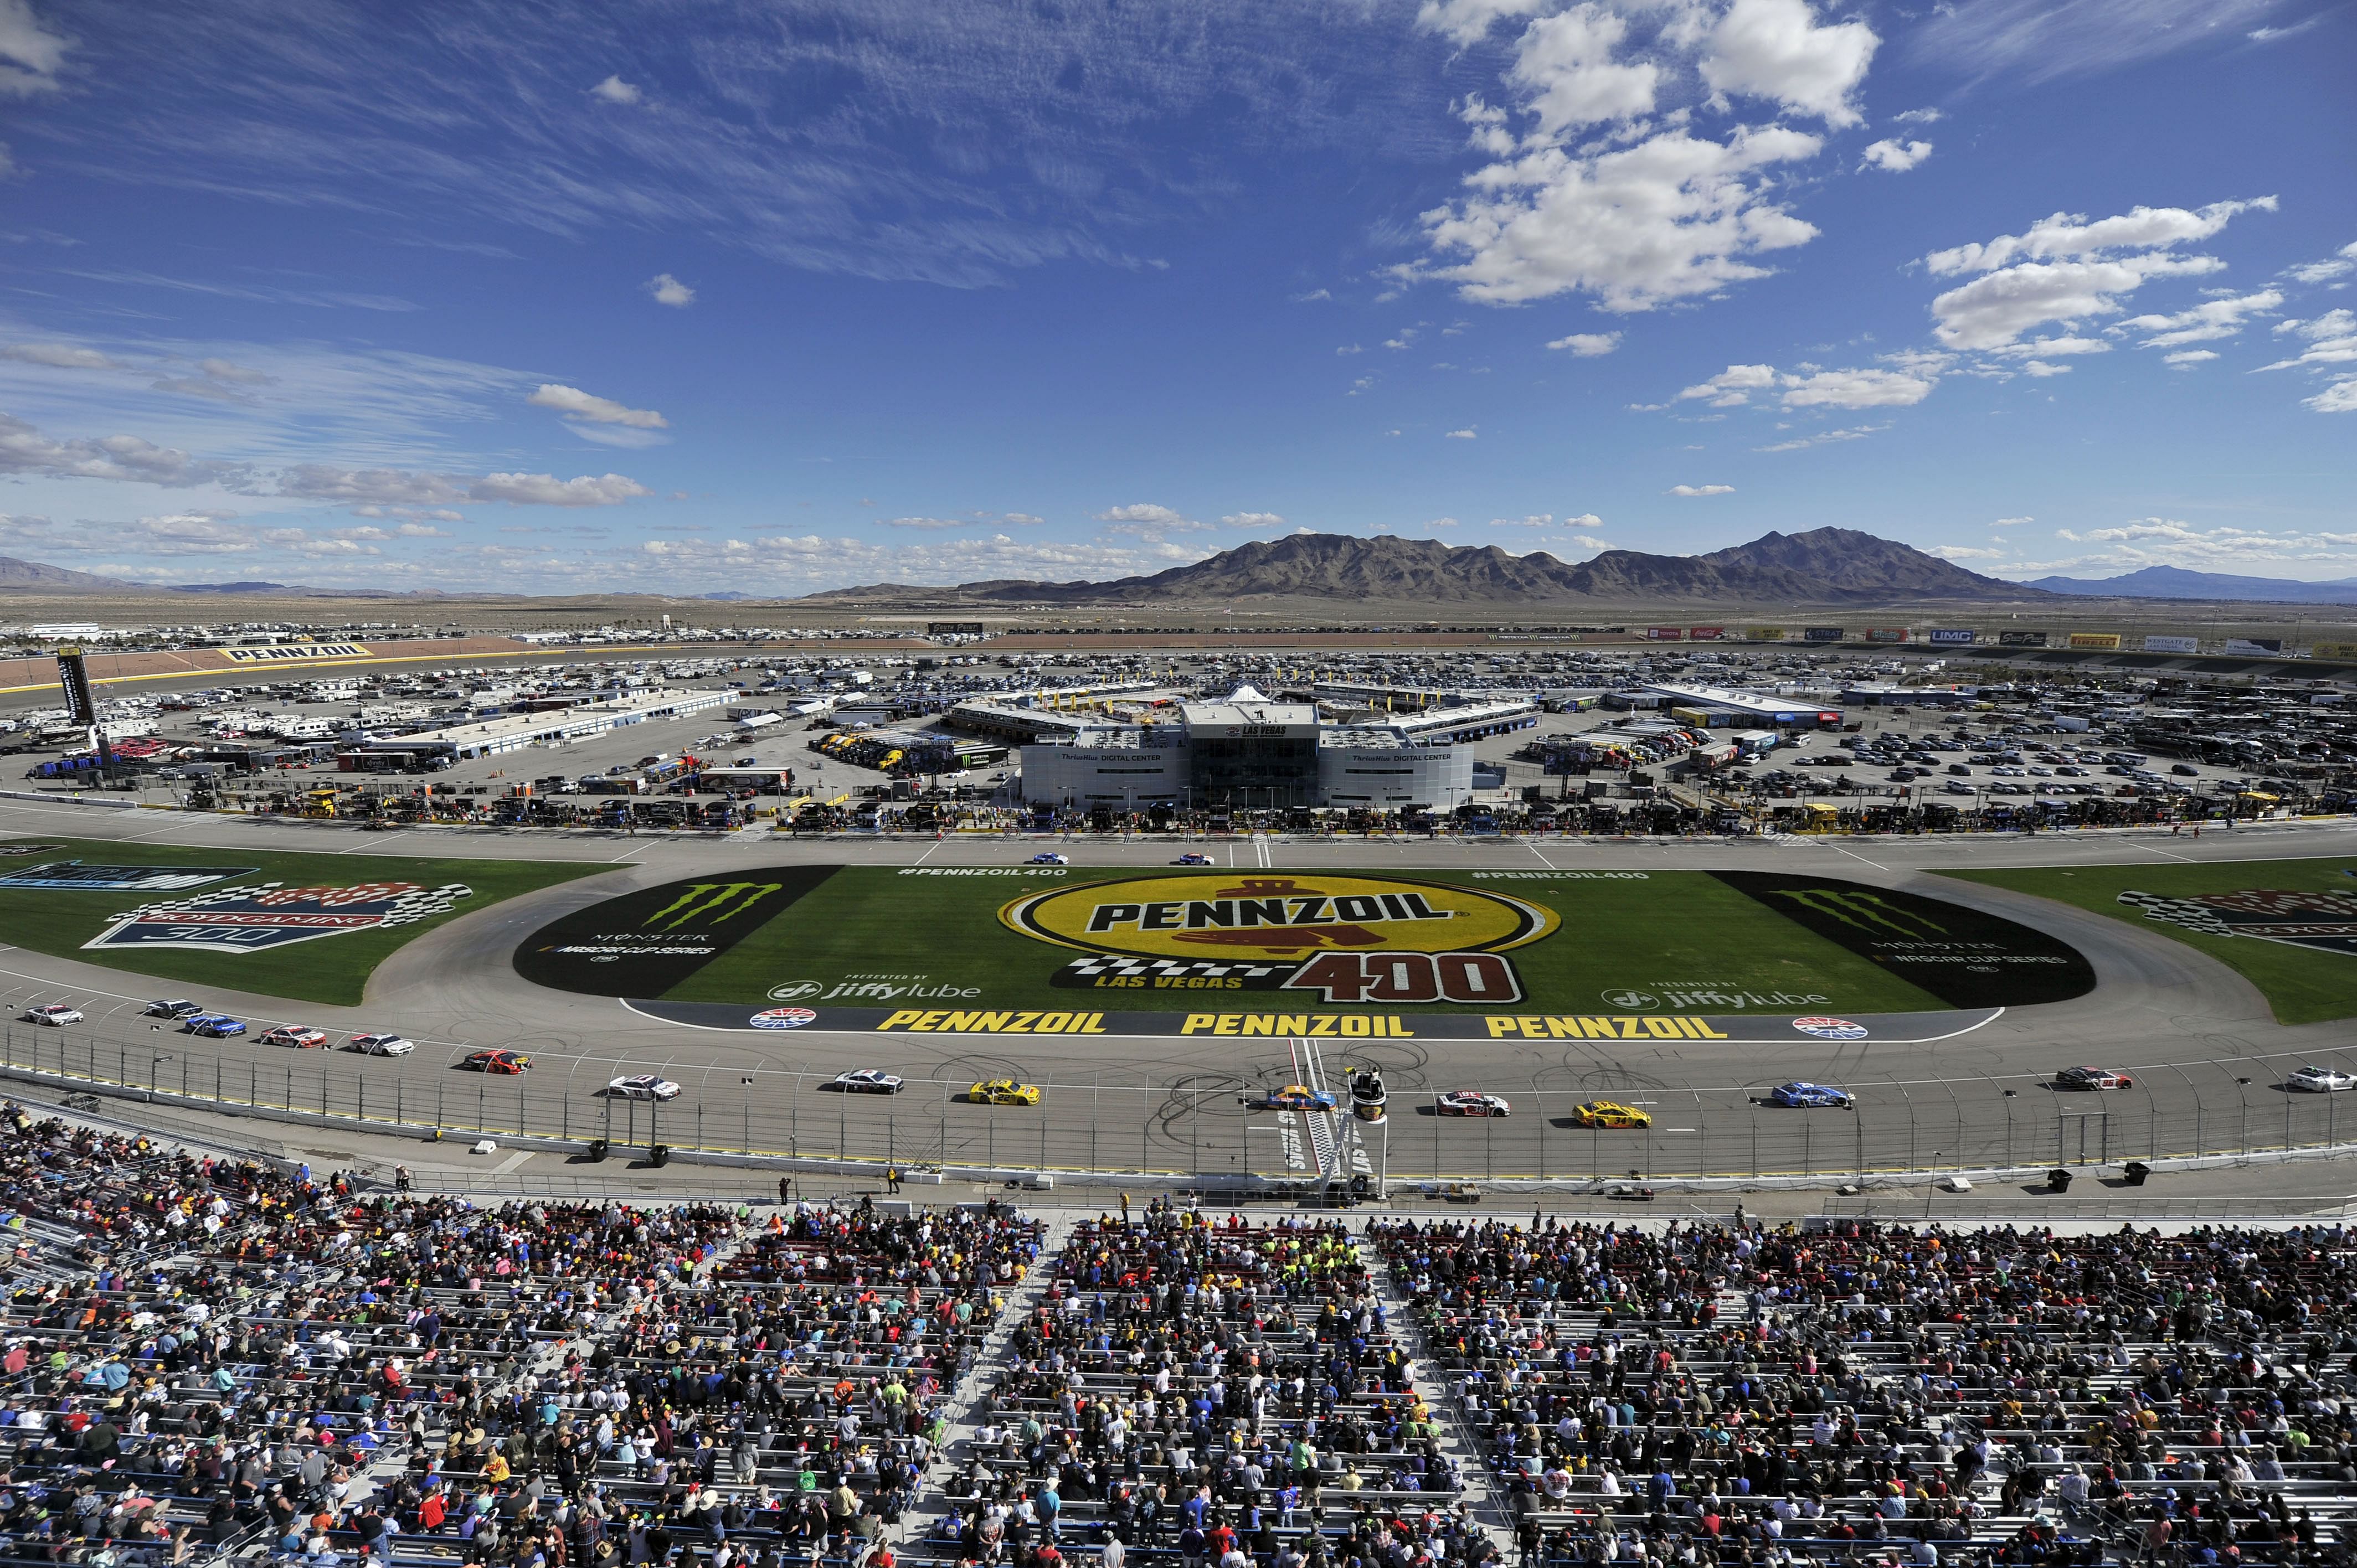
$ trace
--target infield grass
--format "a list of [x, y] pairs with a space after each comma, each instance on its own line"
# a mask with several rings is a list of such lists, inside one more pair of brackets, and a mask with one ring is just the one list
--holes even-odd
[[[753, 1003], [782, 985], [815, 981], [829, 992], [796, 997], [811, 1006], [909, 1005], [1187, 1010], [1269, 1001], [1268, 993], [1073, 989], [1050, 985], [1054, 973], [1082, 953], [1007, 930], [996, 917], [1002, 904], [1050, 887], [1139, 876], [1139, 869], [1077, 867], [1060, 880], [910, 875], [888, 867], [847, 866], [667, 993], [676, 1000]], [[1893, 1012], [1938, 1011], [1947, 1005], [1920, 988], [1778, 916], [1703, 872], [1654, 872], [1640, 879], [1486, 879], [1476, 874], [1418, 874], [1414, 880], [1474, 886], [1555, 908], [1563, 919], [1557, 933], [1510, 953], [1529, 993], [1524, 1009], [1569, 1013], [1735, 1010]], [[1803, 998], [1787, 1004], [1677, 1004], [1670, 994], [1696, 991]], [[858, 984], [971, 990], [973, 997], [829, 993]], [[1634, 990], [1656, 996], [1659, 1007], [1612, 1002], [1612, 993]], [[1205, 881], [1232, 881], [1236, 873], [1223, 870]], [[1422, 1010], [1474, 1011], [1445, 1004]]]
[[2357, 1016], [2357, 954], [2309, 949], [2250, 937], [2208, 935], [2175, 922], [2150, 918], [2137, 907], [2119, 902], [2121, 893], [2135, 891], [2180, 897], [2252, 890], [2357, 893], [2357, 858], [2332, 858], [2117, 866], [1956, 871], [1943, 875], [2055, 899], [2194, 947], [2244, 976], [2262, 992], [2277, 1021], [2289, 1026]]
[[[357, 1005], [372, 970], [400, 948], [446, 923], [517, 896], [608, 868], [600, 865], [493, 860], [430, 859], [186, 847], [50, 838], [0, 840], [0, 876], [61, 860], [98, 865], [241, 868], [239, 875], [181, 894], [0, 887], [0, 933], [8, 943], [32, 950], [152, 977], [179, 990], [212, 985], [323, 1004]], [[393, 881], [433, 886], [464, 883], [472, 892], [446, 913], [408, 924], [328, 936], [257, 952], [229, 952], [171, 949], [84, 949], [114, 918], [139, 907], [227, 886], [274, 881], [294, 887]], [[40, 844], [37, 854], [8, 853], [11, 844]]]

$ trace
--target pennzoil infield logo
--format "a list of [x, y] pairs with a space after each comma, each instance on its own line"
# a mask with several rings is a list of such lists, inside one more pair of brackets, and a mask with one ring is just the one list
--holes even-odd
[[1504, 1004], [1524, 995], [1520, 975], [1504, 953], [1553, 934], [1560, 921], [1551, 908], [1484, 888], [1350, 875], [1232, 873], [1213, 875], [1157, 875], [1067, 886], [1015, 899], [999, 909], [1000, 922], [1021, 934], [1085, 952], [1053, 978], [1057, 986], [1138, 990], [1298, 990], [1338, 1003]]

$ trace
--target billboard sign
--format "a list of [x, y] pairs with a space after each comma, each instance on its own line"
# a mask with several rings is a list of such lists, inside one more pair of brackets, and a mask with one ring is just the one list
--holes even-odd
[[1910, 631], [1905, 628], [1869, 628], [1865, 635], [1869, 642], [1879, 643], [1903, 643], [1909, 640]]
[[2224, 642], [2223, 652], [2229, 655], [2250, 657], [2282, 657], [2286, 651], [2281, 639], [2244, 638], [2230, 638]]
[[1804, 629], [1804, 637], [1807, 641], [1818, 643], [1835, 643], [1845, 640], [1846, 633], [1845, 628], [1837, 627], [1811, 627]]
[[1784, 639], [1787, 629], [1781, 627], [1763, 627], [1748, 628], [1746, 636], [1752, 641], [1779, 642]]
[[1725, 628], [1718, 627], [1696, 627], [1687, 628], [1687, 639], [1694, 641], [1720, 641], [1726, 635]]
[[1683, 639], [1684, 635], [1684, 628], [1675, 627], [1655, 627], [1648, 628], [1644, 635], [1647, 639], [1660, 641], [1678, 641]]
[[2148, 635], [2143, 639], [2143, 650], [2149, 653], [2192, 654], [2199, 652], [2199, 640], [2196, 637], [2169, 635]]
[[2114, 633], [2073, 632], [2068, 635], [2067, 646], [2072, 650], [2099, 651], [2115, 651], [2120, 649], [2122, 641], [2121, 634]]
[[1936, 645], [1970, 645], [1977, 640], [1978, 632], [1968, 628], [1932, 628], [1927, 634], [1927, 641]]
[[1996, 636], [2000, 647], [2016, 648], [2045, 648], [2048, 644], [2048, 634], [2043, 632], [2025, 631], [2002, 631]]

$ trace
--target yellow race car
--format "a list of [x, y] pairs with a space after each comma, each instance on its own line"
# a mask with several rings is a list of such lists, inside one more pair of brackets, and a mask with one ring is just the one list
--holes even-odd
[[1020, 1083], [1010, 1078], [974, 1083], [968, 1091], [967, 1098], [970, 1102], [1002, 1105], [1037, 1106], [1041, 1101], [1041, 1090], [1038, 1086]]
[[1575, 1125], [1596, 1128], [1619, 1128], [1640, 1129], [1650, 1127], [1652, 1118], [1649, 1112], [1610, 1101], [1598, 1101], [1577, 1105], [1571, 1113]]

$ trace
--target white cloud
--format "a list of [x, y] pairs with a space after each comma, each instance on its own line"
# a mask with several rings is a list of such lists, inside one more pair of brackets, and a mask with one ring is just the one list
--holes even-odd
[[2239, 334], [2251, 316], [2273, 312], [2283, 304], [2284, 295], [2272, 289], [2250, 295], [2215, 298], [2174, 315], [2141, 315], [2118, 323], [2114, 329], [2122, 332], [2150, 332], [2156, 335], [2144, 339], [2144, 348], [2171, 348], [2190, 343], [2230, 338]]
[[695, 290], [679, 280], [672, 274], [662, 273], [651, 279], [643, 285], [658, 303], [669, 306], [683, 308], [693, 304], [697, 297]]
[[1831, 126], [1844, 127], [1859, 122], [1850, 96], [1864, 79], [1880, 39], [1864, 21], [1820, 25], [1806, 0], [1735, 0], [1709, 33], [1700, 70], [1704, 81], [1717, 92], [1767, 98], [1792, 111], [1819, 117]]
[[2128, 213], [2090, 222], [2084, 215], [2059, 211], [2031, 225], [2023, 235], [2003, 235], [1985, 243], [1969, 243], [1932, 252], [1924, 259], [1928, 269], [1935, 275], [1992, 271], [2017, 262], [2092, 257], [2116, 251], [2164, 250], [2215, 235], [2234, 217], [2248, 209], [2276, 210], [2277, 199], [2271, 197], [2216, 202], [2197, 209], [2136, 207]]
[[1870, 144], [1863, 149], [1864, 166], [1895, 173], [1908, 172], [1920, 164], [1934, 151], [1932, 143], [1920, 140], [1903, 143], [1896, 139], [1884, 139]]
[[32, 10], [29, 0], [0, 0], [0, 96], [27, 97], [59, 90], [59, 75], [70, 40], [47, 29]]
[[877, 520], [876, 526], [915, 531], [954, 531], [989, 525], [978, 519], [943, 519], [926, 517], [904, 517], [887, 520]]
[[1336, 355], [1344, 357], [1360, 354], [1364, 351], [1362, 345], [1354, 343], [1338, 347], [1335, 351]]
[[1310, 291], [1287, 296], [1292, 303], [1307, 303], [1330, 301], [1333, 297], [1329, 290], [1323, 287]]
[[1220, 522], [1226, 527], [1255, 531], [1282, 526], [1287, 521], [1278, 514], [1264, 511], [1247, 511], [1222, 516]]
[[642, 101], [643, 93], [640, 88], [623, 80], [617, 74], [610, 74], [589, 90], [591, 95], [607, 103], [618, 105], [635, 105]]
[[2325, 20], [2325, 14], [2320, 12], [2298, 23], [2286, 27], [2261, 27], [2249, 31], [2244, 35], [2249, 41], [2258, 44], [2267, 44], [2305, 32]]
[[582, 476], [562, 481], [548, 474], [491, 473], [470, 484], [468, 493], [471, 499], [486, 501], [503, 501], [518, 505], [546, 505], [565, 507], [603, 507], [653, 494], [651, 490], [628, 477], [611, 473], [597, 477]]
[[613, 400], [591, 394], [572, 386], [556, 383], [543, 383], [525, 400], [533, 405], [556, 410], [570, 419], [602, 424], [620, 425], [637, 429], [658, 430], [668, 428], [666, 418], [657, 411], [631, 408]]
[[2345, 413], [2357, 412], [2357, 377], [2337, 381], [2313, 396], [2302, 400], [2304, 405], [2319, 413]]
[[1178, 511], [1166, 506], [1151, 503], [1137, 503], [1114, 507], [1093, 515], [1098, 521], [1155, 524], [1168, 527], [1190, 524], [1191, 521]]
[[1934, 377], [1911, 372], [1867, 369], [1825, 371], [1804, 376], [1783, 375], [1779, 381], [1784, 391], [1780, 401], [1787, 407], [1830, 406], [1849, 409], [1892, 406], [1910, 406], [1922, 401], [1936, 385]]
[[2287, 275], [2302, 284], [2313, 285], [2329, 282], [2357, 271], [2357, 242], [2343, 247], [2331, 257], [2321, 261], [2306, 263], [2287, 269]]
[[320, 464], [303, 464], [280, 473], [276, 494], [370, 506], [443, 507], [468, 499], [464, 481], [451, 476], [383, 468], [352, 469]]
[[1480, 41], [1499, 18], [1525, 16], [1543, 7], [1545, 0], [1424, 0], [1415, 17], [1418, 27], [1444, 33], [1463, 48]]
[[1652, 62], [1624, 63], [1612, 58], [1628, 33], [1627, 22], [1602, 5], [1582, 0], [1563, 12], [1536, 19], [1526, 27], [1506, 80], [1522, 89], [1526, 108], [1537, 117], [1540, 135], [1550, 138], [1592, 124], [1632, 119], [1652, 113], [1662, 72]]
[[2032, 525], [2037, 521], [2031, 514], [1995, 519], [1988, 526], [1995, 528], [2012, 528]]
[[2169, 353], [2164, 357], [2164, 362], [2173, 367], [2182, 368], [2218, 359], [2219, 355], [2214, 351], [2203, 349], [2188, 349]]
[[1734, 487], [1721, 484], [1704, 485], [1699, 487], [1682, 484], [1671, 488], [1666, 493], [1674, 496], [1689, 498], [1714, 496], [1733, 493]]
[[1478, 438], [1476, 430], [1471, 427], [1446, 432], [1446, 438], [1455, 439], [1473, 440]]
[[1613, 353], [1619, 346], [1622, 334], [1617, 331], [1601, 334], [1575, 334], [1546, 342], [1548, 349], [1566, 350], [1577, 357], [1598, 357]]
[[2137, 567], [2154, 564], [2212, 566], [2271, 565], [2279, 563], [2357, 561], [2357, 532], [2270, 531], [2231, 524], [2202, 530], [2180, 520], [2149, 516], [2123, 525], [2079, 532], [2059, 529], [2055, 536], [2070, 543], [2104, 545], [2108, 548], [2064, 560], [2031, 564], [2030, 570], [2050, 570], [2086, 566]]
[[1928, 548], [1927, 553], [1950, 561], [1971, 560], [2004, 560], [2009, 553], [2004, 550], [1953, 545], [1940, 545]]
[[1487, 525], [1493, 528], [1517, 527], [1534, 529], [1544, 529], [1554, 527], [1555, 521], [1553, 514], [1531, 514], [1521, 519], [1491, 519]]
[[1944, 361], [1938, 356], [1923, 356], [1901, 370], [1848, 369], [1812, 371], [1806, 374], [1781, 373], [1770, 365], [1731, 365], [1705, 382], [1687, 387], [1678, 394], [1680, 400], [1707, 399], [1711, 407], [1747, 406], [1752, 392], [1781, 388], [1781, 402], [1787, 407], [1833, 406], [1849, 409], [1910, 405], [1921, 402], [1936, 385], [1938, 371]]
[[1748, 403], [1749, 392], [1773, 387], [1777, 371], [1770, 365], [1731, 365], [1706, 381], [1686, 387], [1677, 395], [1680, 400], [1708, 399], [1713, 407], [1740, 406]]
[[2021, 365], [2022, 373], [2034, 379], [2044, 379], [2069, 373], [2074, 368], [2066, 364], [2059, 365], [2032, 358]]
[[1938, 340], [1950, 349], [1986, 349], [2005, 348], [2031, 328], [2050, 321], [2069, 324], [2120, 310], [2116, 296], [2132, 292], [2155, 276], [2193, 274], [2217, 271], [2222, 263], [2207, 257], [2178, 257], [2157, 252], [2116, 260], [2020, 264], [1992, 272], [1937, 296], [1932, 306]]
[[59, 343], [21, 343], [0, 347], [0, 358], [56, 369], [111, 370], [126, 368], [95, 349]]
[[1899, 113], [1891, 117], [1892, 123], [1901, 124], [1928, 124], [1937, 123], [1945, 117], [1943, 112], [1934, 107], [1925, 107]]
[[2110, 352], [2112, 345], [2101, 338], [2076, 337], [2062, 337], [2029, 339], [1997, 348], [1989, 352], [2005, 357], [2051, 359], [2061, 357]]
[[2281, 0], [1980, 0], [1934, 8], [1910, 39], [1910, 53], [1921, 63], [1953, 73], [2034, 83], [2115, 68], [2181, 48], [2227, 41], [2228, 31], [2277, 5]]
[[1767, 446], [1754, 447], [1755, 451], [1765, 453], [1780, 453], [1804, 449], [1824, 445], [1842, 443], [1864, 438], [1889, 427], [1885, 424], [1831, 429]]
[[82, 478], [179, 487], [233, 481], [243, 476], [239, 465], [195, 459], [186, 451], [161, 446], [136, 436], [121, 435], [93, 438], [52, 438], [25, 421], [0, 413], [0, 473], [32, 474], [53, 478]]

